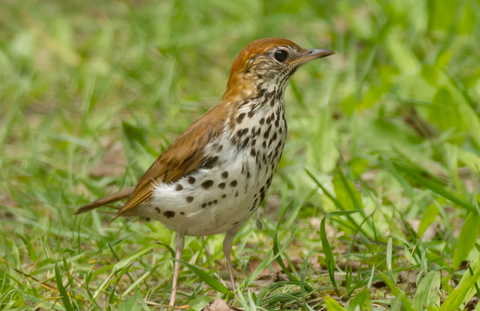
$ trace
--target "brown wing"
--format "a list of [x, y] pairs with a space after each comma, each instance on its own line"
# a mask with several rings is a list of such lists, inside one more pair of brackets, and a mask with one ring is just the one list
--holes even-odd
[[213, 139], [221, 135], [225, 124], [228, 113], [228, 106], [223, 102], [211, 109], [196, 121], [182, 133], [172, 145], [162, 154], [158, 158], [146, 172], [139, 181], [132, 195], [120, 211], [115, 218], [143, 203], [149, 199], [153, 190], [153, 184], [168, 183], [172, 182], [178, 179], [201, 166], [205, 163], [206, 159], [203, 151], [205, 146]]

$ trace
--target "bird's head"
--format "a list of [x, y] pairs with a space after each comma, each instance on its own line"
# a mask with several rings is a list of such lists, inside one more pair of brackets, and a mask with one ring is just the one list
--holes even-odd
[[246, 46], [240, 53], [235, 60], [232, 65], [226, 91], [223, 98], [234, 101], [243, 99], [254, 96], [257, 91], [257, 87], [260, 83], [265, 87], [285, 87], [291, 77], [300, 66], [310, 61], [328, 56], [334, 54], [334, 51], [323, 49], [305, 49], [290, 40], [279, 38], [266, 38], [254, 41]]

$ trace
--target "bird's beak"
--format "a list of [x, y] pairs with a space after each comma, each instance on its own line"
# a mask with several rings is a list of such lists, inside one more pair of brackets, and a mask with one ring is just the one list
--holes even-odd
[[332, 51], [327, 49], [309, 49], [311, 50], [307, 50], [307, 53], [301, 56], [300, 56], [291, 62], [291, 65], [298, 66], [299, 66], [313, 60], [326, 57], [334, 54], [336, 53]]

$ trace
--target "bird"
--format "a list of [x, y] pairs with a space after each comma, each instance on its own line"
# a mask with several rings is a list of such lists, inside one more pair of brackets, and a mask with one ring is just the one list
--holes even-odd
[[305, 49], [290, 40], [281, 38], [264, 38], [252, 42], [243, 48], [232, 64], [225, 92], [220, 102], [189, 126], [154, 162], [134, 187], [129, 187], [83, 206], [77, 210], [76, 215], [122, 200], [127, 200], [112, 220], [120, 216], [131, 217], [135, 216], [144, 217], [160, 221], [169, 229], [176, 232], [174, 272], [169, 307], [175, 305], [181, 254], [184, 247], [185, 236], [206, 236], [224, 233], [223, 250], [228, 268], [232, 291], [236, 292], [235, 279], [230, 258], [235, 234], [256, 211], [265, 198], [282, 155], [287, 134], [287, 123], [285, 113], [284, 94], [290, 78], [300, 67], [308, 62], [335, 54], [329, 49]]

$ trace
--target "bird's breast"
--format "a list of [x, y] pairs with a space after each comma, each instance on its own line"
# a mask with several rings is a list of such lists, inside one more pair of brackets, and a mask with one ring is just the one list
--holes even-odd
[[[206, 158], [218, 158], [213, 165], [201, 167], [172, 183], [156, 185], [150, 200], [140, 208], [143, 215], [163, 222], [167, 228], [176, 231], [184, 231], [188, 235], [198, 236], [209, 235], [225, 232], [246, 222], [256, 210], [265, 197], [281, 157], [286, 136], [286, 121], [282, 101], [273, 105], [253, 109], [254, 113], [249, 116], [247, 112], [252, 111], [250, 104], [237, 111], [234, 119], [230, 118], [226, 121], [223, 134], [217, 139], [206, 146], [204, 152]], [[231, 126], [232, 119], [235, 124]]]

